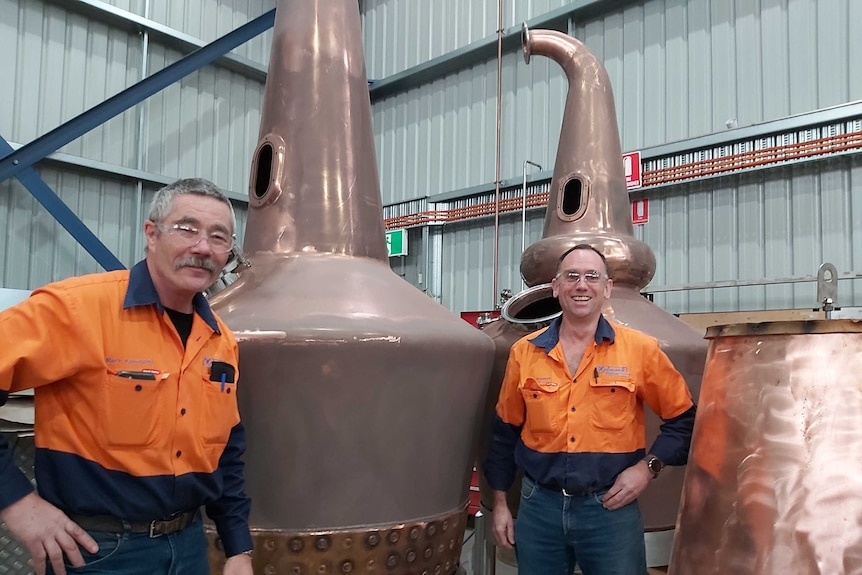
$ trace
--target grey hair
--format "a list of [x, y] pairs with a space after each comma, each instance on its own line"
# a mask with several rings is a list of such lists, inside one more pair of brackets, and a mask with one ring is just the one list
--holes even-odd
[[187, 178], [179, 180], [160, 189], [156, 194], [151, 204], [148, 219], [156, 223], [162, 222], [173, 209], [174, 198], [181, 195], [193, 195], [211, 197], [226, 204], [230, 210], [232, 222], [232, 232], [236, 231], [236, 216], [232, 205], [229, 199], [220, 188], [208, 180], [201, 178]]

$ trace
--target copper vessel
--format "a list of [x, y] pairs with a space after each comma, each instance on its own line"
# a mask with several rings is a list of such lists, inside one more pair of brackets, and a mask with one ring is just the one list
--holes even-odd
[[[533, 55], [549, 56], [563, 68], [569, 84], [542, 239], [526, 248], [521, 260], [521, 274], [529, 287], [547, 283], [554, 277], [559, 258], [566, 250], [578, 244], [590, 244], [605, 255], [614, 284], [611, 298], [604, 310], [605, 317], [657, 337], [662, 348], [683, 376], [696, 400], [700, 386], [707, 345], [697, 331], [652, 303], [640, 294], [655, 273], [655, 257], [650, 247], [634, 237], [612, 90], [606, 70], [598, 60], [580, 41], [556, 31], [530, 30], [525, 25], [521, 37], [527, 63]], [[670, 530], [675, 524], [684, 473], [682, 468], [667, 468], [639, 499], [646, 530]], [[491, 334], [497, 346], [497, 357], [490, 386], [492, 394], [500, 388], [508, 349], [523, 333], [522, 329], [501, 319]], [[646, 443], [647, 449], [658, 433], [661, 420], [647, 409]], [[519, 306], [522, 297], [535, 298], [529, 289], [509, 300], [508, 305]], [[486, 484], [481, 498], [486, 507], [491, 508], [492, 494]], [[519, 486], [515, 484], [509, 494], [509, 503], [516, 501]], [[484, 417], [490, 425], [492, 408]], [[552, 298], [549, 288], [545, 295]]]
[[[357, 3], [338, 0], [279, 1], [259, 138], [253, 160], [244, 250], [250, 263], [235, 282], [213, 297], [213, 307], [237, 335], [240, 349], [240, 409], [247, 432], [246, 470], [257, 573], [301, 575], [341, 573], [454, 573], [457, 569], [465, 526], [474, 432], [484, 400], [493, 356], [492, 341], [393, 273], [388, 263]], [[214, 573], [221, 567], [215, 541], [210, 552]]]
[[816, 320], [718, 326], [708, 329], [709, 350], [669, 573], [676, 575], [862, 575], [862, 375], [862, 323], [850, 320]]

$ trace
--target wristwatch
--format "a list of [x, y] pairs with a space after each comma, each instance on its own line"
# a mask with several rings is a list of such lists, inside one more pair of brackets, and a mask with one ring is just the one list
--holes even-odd
[[652, 475], [653, 479], [657, 478], [663, 469], [665, 464], [657, 457], [651, 454], [646, 460], [647, 466]]

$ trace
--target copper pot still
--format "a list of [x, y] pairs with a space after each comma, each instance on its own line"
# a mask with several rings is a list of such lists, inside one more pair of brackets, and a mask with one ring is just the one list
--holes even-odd
[[[700, 333], [642, 296], [640, 292], [651, 280], [656, 268], [655, 256], [651, 248], [634, 236], [612, 88], [606, 69], [590, 50], [580, 41], [557, 31], [528, 29], [525, 25], [521, 34], [526, 63], [534, 56], [546, 56], [559, 64], [568, 78], [568, 89], [544, 226], [543, 238], [527, 247], [521, 258], [521, 274], [529, 288], [506, 302], [513, 311], [485, 328], [496, 344], [497, 353], [489, 389], [490, 397], [496, 398], [502, 382], [508, 351], [515, 341], [529, 332], [524, 325], [537, 329], [550, 323], [551, 312], [561, 310], [550, 288], [560, 256], [576, 244], [589, 244], [604, 254], [614, 285], [611, 298], [603, 311], [607, 318], [642, 331], [656, 338], [677, 369], [684, 377], [695, 399], [699, 392], [707, 346]], [[666, 469], [638, 499], [647, 531], [668, 531], [674, 528], [685, 469], [677, 467]], [[646, 546], [653, 565], [666, 565], [670, 550], [670, 537], [660, 543]], [[659, 432], [661, 420], [647, 409], [645, 441], [647, 449]], [[482, 502], [488, 511], [492, 506], [493, 493], [483, 479], [481, 484]], [[511, 509], [517, 510], [519, 486], [518, 481], [507, 494]], [[486, 427], [491, 423], [495, 403], [489, 398], [484, 417]], [[480, 453], [484, 454], [488, 443], [487, 433], [480, 437]]]
[[850, 320], [816, 320], [718, 326], [708, 329], [709, 349], [670, 567], [671, 575], [862, 575], [862, 328], [862, 323]]
[[[492, 341], [393, 273], [389, 268], [357, 3], [340, 0], [286, 0], [278, 3], [259, 139], [252, 163], [247, 228], [243, 246], [250, 264], [231, 285], [213, 297], [213, 307], [236, 334], [240, 350], [239, 406], [247, 434], [246, 481], [252, 504], [250, 520], [255, 544], [255, 573], [297, 575], [332, 573], [455, 573], [458, 565], [465, 527], [475, 428], [484, 401], [493, 355]], [[213, 537], [210, 552], [213, 573], [220, 573], [223, 558]]]

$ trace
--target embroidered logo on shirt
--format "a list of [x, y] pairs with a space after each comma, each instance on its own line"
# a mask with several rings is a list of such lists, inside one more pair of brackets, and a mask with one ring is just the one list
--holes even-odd
[[630, 377], [628, 366], [601, 366], [601, 365], [597, 367], [598, 373], [604, 375], [619, 377]]

